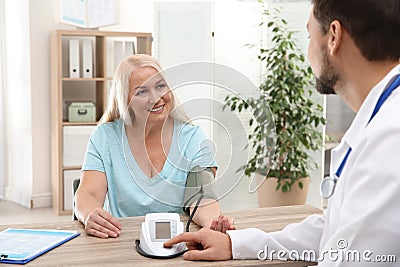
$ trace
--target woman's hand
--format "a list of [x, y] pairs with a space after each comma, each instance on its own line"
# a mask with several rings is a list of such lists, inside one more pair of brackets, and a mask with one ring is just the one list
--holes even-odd
[[208, 220], [204, 226], [204, 228], [208, 228], [212, 230], [218, 231], [224, 233], [226, 233], [227, 230], [235, 230], [234, 221], [232, 217], [223, 215], [219, 215], [218, 218], [211, 218]]
[[90, 212], [84, 222], [85, 228], [87, 234], [101, 238], [117, 237], [120, 236], [122, 227], [121, 223], [114, 217], [112, 215], [101, 208], [96, 208]]

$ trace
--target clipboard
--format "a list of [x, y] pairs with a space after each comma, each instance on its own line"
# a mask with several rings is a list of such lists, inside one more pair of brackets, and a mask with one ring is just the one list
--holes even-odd
[[80, 235], [80, 234], [75, 231], [57, 230], [29, 229], [17, 229], [9, 228], [0, 232], [0, 263], [24, 264], [32, 260], [62, 244]]

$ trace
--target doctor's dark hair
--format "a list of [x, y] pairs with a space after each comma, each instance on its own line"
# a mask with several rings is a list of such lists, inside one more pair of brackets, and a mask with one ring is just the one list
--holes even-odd
[[323, 34], [327, 33], [332, 21], [337, 20], [341, 23], [343, 27], [347, 30], [364, 57], [369, 61], [400, 60], [400, 0], [311, 0], [313, 7], [313, 13]]

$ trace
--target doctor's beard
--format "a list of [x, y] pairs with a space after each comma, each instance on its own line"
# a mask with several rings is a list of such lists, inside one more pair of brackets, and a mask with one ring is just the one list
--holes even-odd
[[323, 53], [323, 62], [322, 69], [320, 77], [316, 77], [316, 88], [319, 93], [324, 94], [337, 94], [334, 90], [334, 86], [337, 82], [339, 80], [339, 76], [335, 71], [332, 65], [329, 60], [326, 50], [324, 50]]

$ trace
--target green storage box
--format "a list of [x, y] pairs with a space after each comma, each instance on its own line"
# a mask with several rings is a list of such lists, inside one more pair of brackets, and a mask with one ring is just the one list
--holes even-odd
[[96, 121], [96, 107], [94, 103], [92, 102], [72, 102], [68, 107], [68, 121], [71, 122], [92, 122]]

